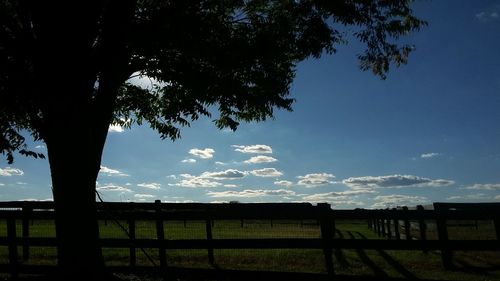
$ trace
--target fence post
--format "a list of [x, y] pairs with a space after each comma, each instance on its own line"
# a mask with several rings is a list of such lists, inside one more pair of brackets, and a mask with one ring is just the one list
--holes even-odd
[[333, 254], [332, 247], [333, 247], [332, 242], [335, 232], [335, 225], [332, 223], [333, 221], [331, 214], [332, 211], [329, 204], [325, 203], [317, 203], [317, 209], [319, 214], [320, 222], [321, 235], [323, 243], [323, 251], [325, 259], [325, 265], [328, 275], [332, 276], [335, 274], [334, 269], [332, 255]]
[[376, 223], [376, 228], [378, 237], [382, 236], [381, 235], [381, 229], [380, 222], [379, 213], [380, 213], [378, 209], [376, 212], [376, 219], [375, 217]]
[[213, 238], [212, 231], [212, 221], [210, 217], [209, 216], [206, 220], [206, 235], [208, 244], [207, 248], [208, 254], [208, 260], [210, 265], [214, 265], [215, 264], [214, 259], [214, 250], [211, 242]]
[[375, 223], [373, 213], [372, 211], [367, 211], [369, 212], [368, 215], [368, 228], [372, 230], [373, 231], [375, 231]]
[[382, 237], [386, 237], [385, 221], [384, 213], [383, 215], [382, 213], [382, 218], [380, 220]]
[[499, 214], [497, 213], [497, 218], [495, 218], [493, 222], [494, 222], [494, 224], [497, 240], [500, 241], [500, 218], [498, 216]]
[[409, 207], [405, 206], [403, 208], [404, 213], [406, 216], [405, 221], [404, 219], [404, 224], [406, 240], [411, 240], [411, 226], [408, 217], [408, 208]]
[[417, 208], [417, 209], [419, 212], [419, 217], [420, 215], [419, 222], [420, 240], [423, 241], [423, 253], [426, 254], [428, 253], [427, 247], [425, 247], [426, 235], [426, 228], [427, 228], [424, 220], [422, 217], [424, 214], [424, 209], [422, 205], [418, 205]]
[[161, 201], [159, 200], [155, 200], [156, 208], [156, 226], [157, 238], [160, 243], [159, 248], [160, 269], [165, 273], [166, 272], [167, 264], [165, 248], [164, 243], [164, 233], [163, 218], [161, 212]]
[[448, 234], [446, 222], [446, 217], [445, 215], [447, 210], [442, 205], [438, 203], [433, 204], [437, 220], [436, 221], [438, 233], [438, 238], [440, 242], [441, 248], [441, 255], [443, 266], [446, 270], [452, 268], [452, 253], [448, 247]]
[[9, 260], [11, 279], [17, 280], [19, 270], [18, 269], [19, 264], [18, 261], [18, 256], [16, 240], [16, 221], [14, 217], [8, 217], [7, 220], [7, 230], [8, 242]]
[[131, 245], [129, 250], [130, 254], [130, 266], [132, 267], [136, 266], [136, 249], [135, 244], [136, 232], [136, 228], [135, 219], [132, 214], [131, 214], [128, 220], [128, 227], [129, 237], [131, 241]]
[[399, 218], [398, 218], [396, 214], [397, 214], [397, 209], [395, 208], [391, 209], [393, 210], [394, 217], [393, 221], [394, 225], [394, 229], [396, 240], [400, 240]]
[[22, 211], [23, 216], [22, 217], [22, 228], [23, 248], [23, 261], [27, 261], [29, 258], [29, 242], [28, 244], [29, 233], [30, 219], [32, 212], [32, 207], [25, 204], [23, 204]]
[[387, 238], [390, 239], [392, 238], [391, 224], [391, 220], [390, 211], [388, 208], [384, 213], [385, 213], [386, 221], [387, 234]]
[[371, 210], [370, 211], [370, 218], [372, 227], [371, 228], [374, 233], [377, 233], [377, 224], [375, 212], [377, 211]]

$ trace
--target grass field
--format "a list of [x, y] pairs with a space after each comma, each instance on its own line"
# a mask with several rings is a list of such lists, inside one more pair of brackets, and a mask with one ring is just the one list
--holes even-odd
[[[420, 251], [358, 250], [348, 250], [334, 249], [333, 254], [335, 272], [339, 274], [354, 275], [372, 275], [397, 277], [458, 280], [500, 280], [500, 252], [455, 252], [453, 256], [455, 270], [443, 270], [440, 251], [431, 251], [426, 254]], [[304, 272], [325, 272], [323, 251], [314, 249], [247, 249], [238, 250], [214, 249], [215, 264], [220, 268], [258, 270]], [[272, 221], [249, 221], [243, 222], [239, 221], [215, 221], [212, 229], [213, 239], [278, 238], [320, 238], [320, 229], [315, 221]], [[206, 239], [205, 221], [170, 221], [164, 223], [165, 239]], [[170, 266], [210, 268], [206, 248], [195, 250], [167, 250], [167, 262]], [[449, 226], [450, 239], [495, 239], [494, 230], [490, 221], [479, 221], [477, 230], [474, 226]], [[336, 238], [347, 239], [387, 239], [378, 237], [372, 230], [368, 229], [365, 221], [342, 221], [336, 223]], [[38, 264], [51, 265], [56, 263], [56, 248], [44, 247], [30, 247], [30, 260], [22, 261], [26, 264]], [[129, 265], [129, 249], [118, 249], [104, 248], [103, 252], [107, 265]], [[30, 226], [30, 237], [55, 237], [55, 227], [52, 221], [34, 221]], [[112, 221], [100, 221], [101, 238], [127, 238], [127, 235], [117, 223]], [[159, 264], [158, 249], [137, 249], [137, 265], [153, 266], [152, 262]], [[136, 238], [156, 239], [155, 223], [151, 221], [136, 221]], [[8, 263], [8, 253], [6, 245], [0, 248], [0, 263], [4, 264]], [[435, 230], [430, 223], [427, 232], [428, 239], [437, 239]], [[6, 222], [0, 220], [0, 236], [6, 236]], [[21, 233], [21, 225], [18, 224], [17, 233]], [[124, 227], [128, 225], [124, 222], [120, 222]], [[19, 254], [23, 249], [19, 247]]]

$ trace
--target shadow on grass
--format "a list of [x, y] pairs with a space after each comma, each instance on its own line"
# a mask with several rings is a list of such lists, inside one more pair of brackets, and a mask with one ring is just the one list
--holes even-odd
[[[368, 266], [373, 272], [376, 276], [381, 276], [388, 277], [387, 273], [385, 272], [376, 265], [367, 255], [364, 250], [360, 249], [356, 249], [356, 251], [358, 255], [362, 262]], [[347, 231], [347, 232], [351, 239], [356, 239], [354, 235], [351, 231]]]
[[[349, 266], [349, 264], [346, 258], [341, 249], [337, 248], [335, 248], [334, 254], [340, 266], [345, 268]], [[343, 234], [340, 230], [336, 229], [336, 235], [337, 235], [339, 239], [344, 239], [344, 235]]]
[[452, 270], [467, 273], [478, 274], [483, 276], [487, 276], [490, 275], [490, 271], [499, 270], [500, 270], [500, 266], [485, 262], [489, 265], [487, 266], [480, 266], [474, 265], [465, 260], [464, 260], [460, 258], [456, 257], [453, 259], [455, 266]]
[[[378, 252], [380, 256], [386, 260], [390, 265], [402, 275], [406, 278], [411, 279], [417, 279], [415, 275], [409, 271], [402, 265], [393, 258], [383, 250], [377, 249], [376, 251]], [[358, 232], [355, 232], [363, 239], [368, 239], [362, 233]]]

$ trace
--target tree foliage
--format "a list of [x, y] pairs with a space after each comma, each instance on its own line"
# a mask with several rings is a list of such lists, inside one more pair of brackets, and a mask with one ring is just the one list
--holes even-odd
[[[29, 156], [44, 157], [26, 148], [24, 136], [27, 131], [36, 140], [47, 141], [53, 107], [65, 106], [64, 102], [50, 98], [50, 91], [41, 86], [52, 76], [52, 87], [57, 87], [59, 77], [67, 77], [63, 69], [47, 75], [48, 64], [62, 64], [67, 52], [72, 52], [72, 46], [78, 46], [77, 59], [71, 62], [82, 67], [74, 75], [85, 79], [84, 85], [91, 85], [80, 100], [91, 128], [101, 122], [105, 128], [111, 123], [126, 125], [146, 122], [164, 138], [177, 139], [180, 135], [180, 127], [188, 125], [201, 116], [211, 116], [218, 128], [228, 127], [235, 130], [241, 121], [262, 121], [273, 116], [274, 109], [291, 110], [293, 99], [288, 96], [297, 63], [310, 57], [317, 58], [326, 53], [334, 53], [338, 45], [345, 43], [351, 35], [341, 30], [352, 29], [354, 37], [366, 44], [366, 51], [359, 55], [360, 67], [384, 78], [391, 65], [406, 63], [413, 46], [395, 43], [399, 37], [422, 27], [426, 23], [412, 15], [409, 0], [346, 0], [342, 1], [320, 0], [283, 1], [247, 0], [164, 1], [160, 0], [116, 1], [67, 1], [56, 9], [65, 11], [70, 15], [60, 16], [50, 4], [39, 1], [0, 0], [0, 150], [12, 163], [15, 150]], [[145, 89], [129, 83], [129, 78], [134, 75], [147, 76], [159, 82], [153, 87]], [[67, 22], [75, 11], [83, 15], [82, 27], [76, 27]], [[68, 41], [58, 41], [63, 31], [53, 29], [68, 24]], [[58, 18], [59, 22], [52, 24], [50, 16]], [[59, 49], [58, 44], [68, 44]], [[209, 109], [217, 109], [215, 114]]]
[[[29, 134], [36, 140], [45, 141], [49, 161], [56, 214], [56, 230], [58, 241], [58, 264], [61, 270], [61, 280], [80, 278], [91, 280], [104, 280], [104, 260], [100, 246], [95, 203], [96, 182], [109, 124], [129, 125], [147, 123], [164, 138], [177, 139], [180, 134], [180, 128], [203, 116], [212, 117], [217, 127], [236, 129], [241, 121], [264, 121], [272, 116], [275, 109], [291, 110], [293, 99], [289, 97], [289, 89], [293, 80], [297, 63], [308, 58], [334, 53], [338, 45], [346, 42], [353, 35], [366, 45], [366, 51], [359, 55], [360, 67], [384, 78], [390, 66], [405, 63], [413, 47], [396, 43], [398, 38], [426, 24], [412, 14], [409, 0], [201, 0], [82, 0], [68, 1], [0, 0], [0, 150], [11, 164], [15, 152], [34, 157], [45, 157], [27, 148], [25, 136]], [[131, 83], [129, 78], [138, 75], [149, 77], [157, 82], [154, 87], [145, 89]], [[342, 30], [354, 30], [352, 35]]]

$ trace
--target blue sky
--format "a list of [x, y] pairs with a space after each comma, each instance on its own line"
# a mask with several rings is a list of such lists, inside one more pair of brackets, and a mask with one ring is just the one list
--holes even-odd
[[[340, 47], [337, 54], [299, 63], [291, 94], [296, 100], [293, 113], [276, 111], [276, 119], [261, 123], [242, 124], [238, 131], [217, 130], [210, 119], [202, 119], [183, 129], [181, 139], [175, 142], [161, 140], [157, 134], [146, 126], [123, 130], [118, 127], [110, 128], [97, 188], [105, 201], [151, 201], [158, 199], [167, 202], [224, 202], [235, 200], [242, 202], [328, 202], [337, 208], [384, 208], [388, 206], [424, 204], [440, 201], [449, 202], [500, 202], [500, 1], [418, 1], [414, 7], [416, 14], [429, 22], [429, 26], [405, 39], [417, 46], [408, 64], [390, 72], [387, 80], [381, 80], [370, 73], [359, 71], [356, 55], [362, 51], [362, 46], [355, 42]], [[0, 201], [30, 199], [51, 199], [50, 176], [47, 160], [35, 160], [18, 156], [10, 167], [3, 158], [0, 162]], [[36, 143], [37, 149], [43, 153], [44, 144]]]

